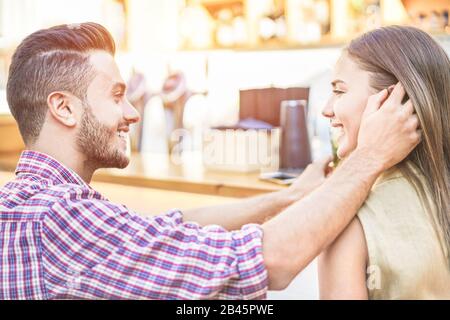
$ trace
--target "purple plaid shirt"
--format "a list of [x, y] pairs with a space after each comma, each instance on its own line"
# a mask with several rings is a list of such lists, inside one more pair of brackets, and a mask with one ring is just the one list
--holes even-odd
[[139, 216], [124, 206], [110, 202], [84, 182], [78, 175], [54, 159], [44, 154], [31, 151], [23, 151], [16, 170], [16, 179], [0, 189], [0, 299], [261, 299], [266, 297], [267, 285], [267, 272], [264, 265], [261, 246], [262, 230], [258, 225], [247, 225], [239, 231], [229, 232], [218, 226], [201, 227], [194, 223], [184, 223], [181, 211], [173, 211], [161, 216], [146, 218]]

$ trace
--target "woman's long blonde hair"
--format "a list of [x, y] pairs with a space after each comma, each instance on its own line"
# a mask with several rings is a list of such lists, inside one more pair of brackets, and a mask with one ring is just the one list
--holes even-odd
[[[416, 28], [400, 26], [389, 26], [366, 33], [352, 41], [346, 50], [350, 58], [358, 64], [360, 68], [371, 73], [371, 86], [376, 90], [382, 90], [400, 81], [404, 87], [408, 97], [412, 102], [418, 117], [422, 131], [422, 141], [408, 157], [397, 166], [408, 180], [412, 183], [425, 202], [427, 209], [431, 210], [433, 205], [437, 210], [438, 220], [447, 247], [450, 251], [450, 64], [449, 57], [443, 49], [430, 35]], [[416, 168], [426, 178], [422, 181], [411, 167]], [[427, 202], [426, 189], [430, 191], [432, 203]]]

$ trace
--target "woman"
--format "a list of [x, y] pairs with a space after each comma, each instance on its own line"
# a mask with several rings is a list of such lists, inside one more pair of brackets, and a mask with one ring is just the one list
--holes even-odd
[[332, 127], [339, 132], [337, 155], [344, 160], [355, 149], [361, 116], [369, 95], [392, 86], [400, 82], [416, 111], [422, 131], [422, 141], [404, 161], [381, 176], [357, 216], [349, 226], [319, 258], [319, 269], [320, 297], [325, 299], [421, 299], [450, 298], [450, 103], [450, 62], [446, 53], [430, 36], [416, 28], [393, 26], [374, 30], [352, 41], [344, 51], [335, 68], [333, 86], [333, 94], [323, 111], [324, 115], [330, 119]]

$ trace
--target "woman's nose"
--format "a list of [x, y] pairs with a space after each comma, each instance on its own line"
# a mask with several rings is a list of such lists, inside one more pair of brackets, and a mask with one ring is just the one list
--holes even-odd
[[322, 111], [322, 115], [327, 118], [331, 118], [334, 117], [333, 105], [332, 98], [330, 98], [325, 105]]

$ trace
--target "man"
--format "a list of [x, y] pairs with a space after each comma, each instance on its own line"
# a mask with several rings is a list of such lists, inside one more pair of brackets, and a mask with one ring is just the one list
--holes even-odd
[[401, 107], [403, 89], [399, 84], [388, 99], [386, 90], [370, 98], [361, 128], [357, 150], [326, 180], [325, 173], [329, 159], [310, 166], [292, 187], [279, 192], [220, 207], [199, 209], [185, 212], [174, 211], [154, 218], [143, 218], [123, 206], [110, 202], [88, 185], [95, 170], [104, 167], [125, 168], [129, 161], [126, 152], [126, 140], [130, 125], [139, 121], [138, 113], [125, 99], [126, 87], [114, 61], [114, 43], [106, 29], [94, 22], [72, 26], [59, 26], [37, 32], [29, 36], [19, 45], [12, 59], [7, 87], [7, 97], [11, 111], [18, 124], [27, 148], [19, 160], [15, 179], [0, 190], [0, 250], [1, 256], [0, 299], [63, 299], [70, 298], [105, 299], [200, 299], [205, 298], [234, 299], [260, 299], [265, 297], [267, 289], [282, 289], [344, 229], [363, 202], [378, 175], [404, 158], [420, 140], [416, 119], [412, 109]]

